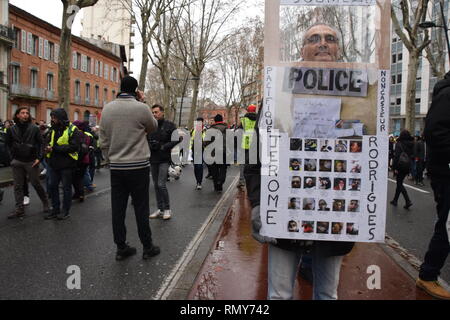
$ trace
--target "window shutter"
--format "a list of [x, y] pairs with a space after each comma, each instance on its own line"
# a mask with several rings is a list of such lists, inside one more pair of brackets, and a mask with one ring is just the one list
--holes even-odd
[[31, 55], [33, 51], [33, 42], [32, 33], [28, 32], [27, 37], [27, 53]]
[[98, 61], [94, 60], [95, 62], [95, 75], [98, 76], [99, 74]]
[[101, 77], [103, 77], [103, 62], [100, 62], [99, 75]]
[[39, 39], [39, 44], [38, 53], [38, 57], [41, 58], [43, 57], [43, 49], [44, 51], [43, 44], [43, 40], [40, 36]]
[[94, 70], [95, 60], [93, 59], [91, 59], [91, 67], [90, 71], [91, 69], [91, 74], [94, 74]]
[[107, 81], [108, 80], [109, 72], [108, 66], [109, 65], [105, 64], [104, 73], [104, 77]]
[[55, 49], [54, 54], [54, 61], [55, 63], [59, 63], [59, 45], [55, 44], [54, 51]]
[[86, 57], [87, 56], [83, 55], [81, 57], [81, 66], [80, 70], [83, 72], [86, 72]]
[[21, 50], [22, 52], [26, 52], [27, 50], [27, 32], [25, 30], [21, 30], [22, 38], [21, 46]]
[[49, 42], [48, 40], [44, 40], [44, 58], [45, 60], [49, 60]]
[[73, 51], [72, 56], [72, 67], [73, 69], [77, 69], [77, 55], [75, 51]]

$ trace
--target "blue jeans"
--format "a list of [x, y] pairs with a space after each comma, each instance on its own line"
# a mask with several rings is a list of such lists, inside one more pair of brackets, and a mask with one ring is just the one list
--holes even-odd
[[50, 171], [51, 178], [50, 179], [50, 190], [52, 206], [54, 211], [59, 212], [60, 210], [59, 184], [62, 180], [63, 190], [63, 212], [68, 213], [71, 207], [72, 199], [72, 168], [66, 169], [56, 169], [52, 168]]
[[169, 163], [151, 163], [151, 171], [153, 182], [155, 189], [157, 204], [159, 210], [170, 210], [170, 201], [168, 191], [166, 184], [168, 176]]
[[194, 172], [197, 184], [202, 184], [203, 176], [203, 172], [204, 168], [203, 163], [201, 164], [194, 164]]
[[[284, 250], [269, 243], [268, 266], [268, 299], [273, 300], [291, 300], [293, 297], [293, 293], [296, 277], [302, 254], [300, 250], [296, 251]], [[337, 290], [339, 282], [339, 277], [343, 256], [325, 256], [321, 242], [316, 242], [311, 252], [312, 260], [313, 284], [313, 300], [337, 300]]]

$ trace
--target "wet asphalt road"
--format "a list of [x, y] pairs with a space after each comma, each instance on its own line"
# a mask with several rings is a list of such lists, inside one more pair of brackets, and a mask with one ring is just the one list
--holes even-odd
[[[168, 183], [174, 217], [170, 221], [156, 220], [150, 221], [154, 242], [161, 247], [161, 254], [147, 261], [142, 260], [142, 248], [139, 242], [132, 205], [128, 207], [126, 223], [127, 227], [127, 239], [130, 245], [137, 247], [138, 254], [122, 262], [115, 262], [115, 246], [113, 242], [110, 208], [109, 172], [104, 168], [96, 176], [97, 189], [83, 203], [73, 202], [70, 219], [63, 221], [44, 221], [41, 206], [34, 190], [31, 190], [31, 204], [27, 209], [27, 218], [21, 220], [7, 220], [6, 216], [14, 209], [13, 191], [11, 186], [5, 189], [5, 198], [0, 206], [0, 299], [151, 299], [159, 289], [163, 281], [180, 258], [186, 247], [202, 225], [221, 196], [213, 192], [212, 180], [204, 180], [202, 191], [195, 191], [195, 181], [192, 166], [186, 166], [180, 180]], [[68, 290], [66, 283], [71, 274], [66, 273], [68, 266], [79, 266], [81, 273], [81, 290]], [[229, 171], [225, 187], [227, 188], [239, 171], [233, 168]], [[150, 203], [151, 211], [155, 210], [155, 201], [151, 186]]]
[[[397, 207], [394, 207], [388, 203], [387, 221], [386, 226], [386, 233], [399, 243], [405, 249], [421, 261], [423, 260], [433, 233], [435, 224], [437, 217], [433, 193], [428, 179], [424, 181], [425, 187], [416, 187], [413, 182], [405, 179], [406, 188], [413, 205], [408, 211], [403, 208], [405, 204], [403, 196], [400, 196]], [[441, 277], [448, 283], [450, 283], [450, 259], [448, 259], [441, 271]], [[396, 183], [391, 180], [388, 184], [388, 201], [392, 200], [395, 193]], [[389, 178], [393, 179], [391, 173]]]
[[[27, 211], [28, 217], [22, 221], [7, 220], [6, 216], [14, 207], [12, 188], [7, 188], [4, 200], [0, 207], [0, 299], [151, 299], [155, 294], [215, 205], [221, 197], [212, 191], [212, 184], [210, 180], [204, 181], [203, 191], [196, 191], [192, 167], [186, 167], [181, 180], [168, 183], [174, 216], [170, 221], [151, 220], [151, 226], [156, 245], [161, 245], [162, 253], [148, 261], [141, 260], [142, 249], [138, 240], [133, 210], [129, 207], [127, 214], [128, 241], [138, 249], [137, 255], [123, 262], [114, 261], [115, 247], [113, 243], [110, 210], [109, 172], [103, 168], [96, 177], [97, 189], [83, 204], [74, 202], [71, 219], [64, 221], [45, 221], [40, 211], [40, 204], [33, 189], [31, 192], [32, 202]], [[433, 196], [428, 180], [426, 186], [414, 189], [406, 187], [414, 205], [409, 211], [403, 209], [403, 201], [401, 197], [398, 208], [388, 205], [386, 233], [422, 261], [433, 231], [436, 217]], [[66, 281], [70, 275], [65, 272], [70, 265], [79, 266], [81, 271], [81, 290], [69, 290], [66, 286]], [[442, 271], [441, 277], [450, 284], [450, 264], [448, 260]], [[388, 201], [392, 199], [395, 188], [395, 182], [389, 182]], [[234, 167], [228, 174], [227, 187], [238, 172]], [[151, 210], [155, 209], [155, 199], [151, 192]]]

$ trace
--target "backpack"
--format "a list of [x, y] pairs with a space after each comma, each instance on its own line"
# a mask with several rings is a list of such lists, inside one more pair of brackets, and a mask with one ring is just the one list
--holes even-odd
[[397, 166], [397, 168], [399, 171], [404, 172], [406, 173], [410, 171], [411, 161], [409, 156], [404, 150], [401, 144], [401, 142], [399, 145], [401, 149], [401, 154], [400, 154]]
[[89, 155], [90, 151], [89, 147], [90, 143], [90, 137], [85, 134], [80, 130], [79, 131], [80, 139], [81, 143], [80, 144], [79, 157], [79, 161], [85, 164], [89, 164], [90, 163], [90, 159]]

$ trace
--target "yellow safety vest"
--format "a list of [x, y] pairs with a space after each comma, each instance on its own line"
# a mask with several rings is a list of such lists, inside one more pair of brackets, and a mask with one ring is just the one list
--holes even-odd
[[[195, 136], [197, 132], [198, 131], [193, 130], [191, 134], [190, 145], [190, 149], [192, 149], [194, 142]], [[206, 133], [205, 135], [205, 131], [202, 130], [202, 141], [204, 140]]]
[[[67, 145], [69, 144], [69, 140], [72, 136], [74, 131], [75, 131], [75, 127], [71, 122], [68, 127], [64, 130], [63, 134], [59, 137], [57, 141], [57, 145], [61, 146], [62, 145]], [[55, 130], [52, 130], [50, 144], [49, 142], [50, 147], [53, 147], [54, 145]], [[69, 156], [73, 158], [74, 160], [78, 160], [78, 152], [73, 152], [75, 153], [69, 153]], [[52, 153], [51, 152], [47, 154], [47, 158], [50, 158]]]
[[250, 120], [249, 118], [245, 117], [242, 119], [242, 123], [244, 131], [242, 141], [242, 146], [241, 144], [242, 149], [249, 150], [250, 148], [254, 132], [256, 132], [254, 130], [256, 125], [256, 121], [254, 120]]

